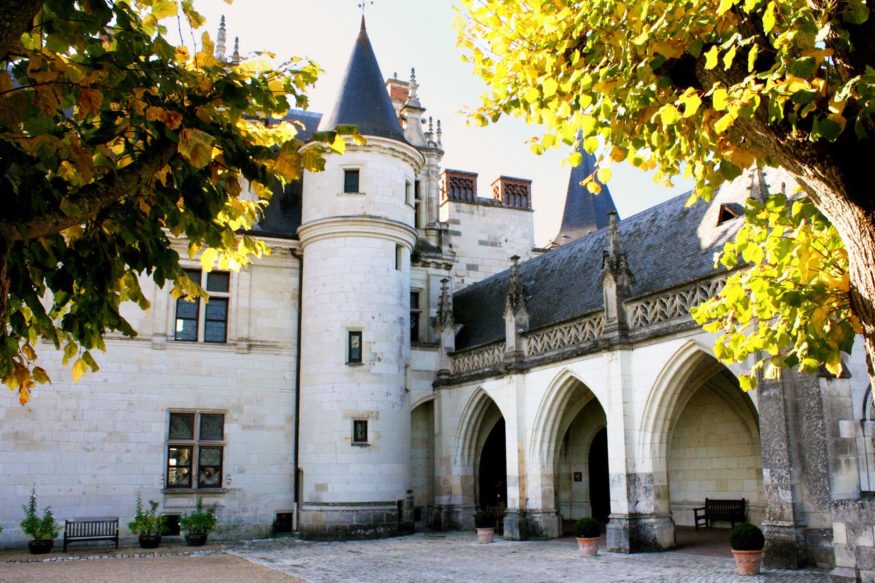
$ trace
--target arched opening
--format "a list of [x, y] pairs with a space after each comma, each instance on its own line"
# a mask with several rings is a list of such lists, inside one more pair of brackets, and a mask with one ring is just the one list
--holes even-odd
[[479, 508], [491, 510], [501, 515], [507, 506], [507, 473], [505, 445], [505, 424], [504, 419], [500, 417], [489, 433], [481, 451], [478, 473], [478, 480], [479, 484], [477, 504]]
[[726, 531], [713, 530], [731, 527], [731, 522], [718, 521], [711, 524], [711, 529], [695, 529], [695, 508], [705, 506], [706, 499], [745, 500], [747, 520], [761, 525], [764, 499], [761, 450], [758, 414], [750, 395], [742, 391], [734, 374], [695, 344], [691, 343], [681, 349], [661, 373], [648, 402], [643, 433], [650, 438], [648, 451], [654, 474], [655, 505], [659, 511], [669, 511], [676, 527], [675, 536], [678, 547], [706, 544], [713, 545], [716, 553], [728, 554]]
[[597, 432], [590, 446], [588, 464], [591, 509], [593, 518], [601, 523], [607, 523], [611, 511], [610, 500], [610, 485], [608, 463], [607, 428], [605, 427]]
[[[500, 518], [507, 506], [507, 468], [505, 422], [501, 411], [495, 402], [482, 388], [477, 388], [470, 397], [462, 413], [458, 430], [455, 463], [455, 472], [458, 477], [457, 515], [452, 519], [458, 524], [467, 524], [473, 520], [475, 508], [493, 509]], [[498, 520], [499, 530], [502, 523]]]
[[549, 477], [545, 476], [541, 486], [545, 500], [549, 496], [560, 520], [556, 534], [570, 533], [575, 520], [585, 517], [594, 517], [605, 522], [610, 512], [609, 476], [607, 458], [607, 420], [605, 412], [597, 398], [587, 386], [573, 375], [563, 373], [548, 392], [542, 404], [536, 428], [535, 438], [542, 448], [540, 455], [550, 470]]

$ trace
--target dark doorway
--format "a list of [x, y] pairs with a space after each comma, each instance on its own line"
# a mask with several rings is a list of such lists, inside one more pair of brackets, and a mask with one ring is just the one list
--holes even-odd
[[589, 453], [589, 482], [592, 517], [597, 521], [603, 524], [607, 522], [610, 511], [610, 495], [607, 440], [607, 431], [604, 427], [595, 436], [592, 442]]
[[501, 417], [491, 431], [484, 444], [480, 458], [479, 471], [479, 490], [478, 507], [495, 510], [497, 514], [502, 514], [507, 505], [507, 486], [505, 440], [505, 422]]

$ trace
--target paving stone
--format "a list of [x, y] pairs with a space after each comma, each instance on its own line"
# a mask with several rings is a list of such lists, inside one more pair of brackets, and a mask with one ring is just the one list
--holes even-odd
[[736, 574], [733, 559], [687, 554], [681, 551], [630, 555], [601, 551], [597, 557], [588, 558], [578, 557], [575, 540], [571, 539], [520, 542], [499, 540], [487, 545], [478, 543], [473, 533], [419, 533], [406, 537], [366, 541], [336, 542], [314, 542], [291, 539], [247, 541], [227, 545], [227, 552], [313, 583], [444, 583], [464, 581], [470, 583], [505, 583], [511, 581], [524, 581], [528, 583], [555, 583], [568, 582], [607, 583], [631, 581], [657, 583], [751, 583], [760, 581], [784, 583], [826, 583], [829, 579], [827, 571], [814, 569], [796, 571], [765, 569], [759, 577], [743, 577]]

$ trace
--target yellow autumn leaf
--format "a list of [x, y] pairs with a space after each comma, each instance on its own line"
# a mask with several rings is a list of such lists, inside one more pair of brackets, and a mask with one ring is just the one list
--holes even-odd
[[728, 107], [728, 95], [727, 90], [723, 88], [718, 88], [720, 89], [715, 90], [712, 97], [713, 106], [716, 111], [725, 111]]
[[684, 106], [683, 118], [688, 118], [694, 115], [701, 105], [702, 101], [698, 94], [694, 91], [681, 95], [680, 101]]
[[84, 374], [89, 368], [87, 363], [83, 358], [77, 359], [72, 368], [72, 374], [74, 382], [78, 382]]
[[293, 181], [300, 178], [300, 156], [297, 151], [292, 148], [283, 148], [277, 157], [274, 164], [274, 169], [285, 181]]
[[598, 168], [596, 175], [597, 179], [602, 183], [606, 183], [609, 182], [612, 176], [612, 172], [610, 168]]
[[672, 104], [665, 104], [660, 110], [660, 117], [663, 125], [667, 126], [675, 124], [681, 117], [681, 115], [677, 108]]
[[195, 128], [184, 128], [180, 133], [180, 139], [178, 147], [178, 151], [194, 168], [202, 168], [208, 165], [212, 161], [213, 137], [205, 132]]
[[716, 67], [718, 62], [719, 51], [716, 45], [711, 47], [709, 51], [705, 53], [706, 60], [705, 69], [708, 70], [712, 69]]

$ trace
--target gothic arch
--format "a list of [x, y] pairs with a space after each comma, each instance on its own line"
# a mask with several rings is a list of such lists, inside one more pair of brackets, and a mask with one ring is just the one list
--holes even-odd
[[708, 349], [696, 341], [690, 340], [685, 343], [669, 358], [656, 378], [646, 401], [640, 426], [637, 457], [640, 471], [652, 472], [656, 495], [654, 501], [656, 511], [668, 511], [671, 502], [669, 483], [669, 456], [675, 430], [687, 406], [700, 389], [707, 388], [742, 425], [758, 446], [759, 442], [758, 412], [752, 399], [739, 388], [735, 373], [717, 361]]
[[723, 368], [703, 345], [693, 340], [688, 340], [670, 357], [657, 376], [646, 401], [639, 434], [640, 438], [638, 456], [639, 463], [650, 460], [654, 471], [665, 468], [667, 441], [673, 415], [681, 410], [692, 395], [690, 391], [685, 390], [688, 381], [698, 374], [711, 376]]
[[[555, 462], [556, 451], [565, 430], [587, 403], [594, 399], [604, 408], [600, 400], [584, 381], [568, 368], [564, 368], [553, 378], [540, 403], [532, 430], [529, 449], [531, 459], [539, 459], [545, 468], [552, 468]], [[582, 395], [576, 390], [582, 386], [587, 392]], [[569, 408], [573, 409], [574, 415], [568, 415]]]

